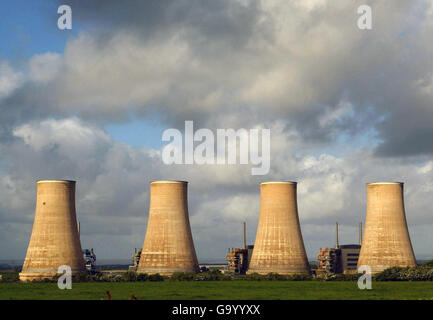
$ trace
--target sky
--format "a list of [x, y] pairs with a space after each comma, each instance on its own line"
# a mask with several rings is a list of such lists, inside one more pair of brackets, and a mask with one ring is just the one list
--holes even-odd
[[[1, 1], [0, 42], [0, 259], [24, 259], [33, 223], [37, 179], [71, 179], [77, 181], [77, 216], [81, 223], [82, 248], [94, 248], [98, 259], [130, 259], [135, 247], [141, 247], [145, 235], [149, 203], [149, 182], [153, 180], [189, 180], [189, 212], [195, 247], [200, 261], [224, 260], [227, 248], [241, 246], [241, 222], [247, 221], [247, 242], [254, 243], [260, 205], [260, 182], [280, 180], [297, 181], [299, 218], [308, 256], [314, 260], [320, 247], [334, 246], [334, 222], [340, 222], [340, 243], [356, 243], [358, 239], [358, 222], [365, 222], [366, 183], [374, 181], [404, 181], [407, 220], [416, 258], [432, 258], [433, 226], [433, 104], [433, 0], [342, 1], [328, 0], [250, 0], [68, 1]], [[195, 129], [266, 128], [271, 131], [270, 172], [262, 176], [251, 176], [251, 165], [165, 165], [161, 159], [162, 133], [169, 127], [184, 131], [185, 121], [193, 120]], [[66, 3], [72, 7], [72, 30], [58, 30], [57, 7]], [[371, 5], [373, 21], [372, 30], [359, 30], [357, 8], [363, 4]]]

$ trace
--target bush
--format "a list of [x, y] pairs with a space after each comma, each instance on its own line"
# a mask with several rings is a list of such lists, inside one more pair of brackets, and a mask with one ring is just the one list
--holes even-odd
[[393, 268], [389, 268], [379, 273], [374, 276], [374, 279], [378, 281], [399, 281], [403, 280], [401, 277], [401, 273], [403, 270], [403, 268], [399, 267], [391, 267]]
[[124, 279], [122, 275], [117, 274], [113, 275], [110, 279], [110, 282], [124, 282]]
[[107, 279], [103, 272], [96, 272], [91, 275], [89, 275], [88, 280], [90, 282], [102, 282], [107, 281]]
[[138, 282], [147, 281], [162, 281], [165, 279], [161, 275], [157, 274], [150, 275], [146, 274], [137, 274], [134, 272], [128, 272], [130, 271], [119, 274], [115, 274], [103, 272], [97, 272], [91, 275], [87, 274], [81, 275], [73, 280], [76, 282], [133, 282], [140, 281]]
[[85, 281], [94, 282], [122, 282], [126, 281], [126, 280], [123, 274], [121, 275], [117, 274], [113, 274], [107, 273], [97, 272], [97, 273], [90, 275], [89, 274]]
[[165, 280], [163, 279], [165, 278], [158, 273], [155, 274], [152, 274], [148, 276], [148, 281], [153, 281], [157, 282]]
[[10, 272], [6, 273], [1, 273], [2, 276], [0, 282], [18, 282], [19, 280], [19, 274], [14, 272]]
[[226, 281], [231, 280], [231, 276], [223, 274], [220, 270], [214, 269], [213, 270], [206, 272], [201, 273], [196, 275], [196, 280], [205, 281]]
[[323, 272], [325, 273], [319, 273], [315, 279], [314, 277], [315, 280], [320, 281], [357, 281], [361, 275], [362, 274], [354, 273], [349, 274], [339, 273], [338, 274], [327, 272]]
[[356, 273], [350, 274], [346, 274], [340, 273], [342, 274], [336, 274], [334, 278], [331, 280], [336, 281], [357, 281], [361, 275], [361, 274]]
[[422, 267], [395, 267], [389, 268], [380, 273], [376, 274], [373, 278], [377, 281], [433, 281], [433, 268], [421, 266]]
[[134, 272], [133, 272], [128, 271], [123, 274], [123, 280], [127, 282], [132, 282], [137, 281], [137, 274]]
[[287, 280], [294, 281], [311, 281], [313, 279], [312, 275], [308, 274], [295, 274], [287, 277]]
[[266, 275], [261, 275], [257, 273], [252, 273], [252, 274], [245, 275], [244, 280], [253, 281], [309, 281], [313, 279], [311, 275], [309, 274], [301, 274], [285, 275], [281, 275], [277, 273], [269, 273]]
[[284, 276], [277, 273], [268, 273], [268, 274], [264, 276], [264, 280], [273, 281], [277, 281], [286, 280], [289, 278], [286, 276]]
[[82, 273], [75, 274], [73, 277], [73, 282], [88, 282], [90, 280], [90, 276], [89, 274], [85, 272], [80, 272]]
[[254, 273], [250, 274], [247, 274], [244, 279], [246, 280], [253, 281], [259, 281], [264, 280], [264, 276], [263, 276], [258, 273]]
[[432, 261], [427, 262], [422, 265], [422, 267], [427, 268], [433, 268], [433, 260], [430, 260]]
[[196, 274], [191, 272], [176, 272], [172, 274], [170, 278], [170, 281], [192, 281], [196, 279]]
[[149, 275], [145, 273], [139, 273], [141, 274], [136, 274], [136, 281], [140, 281], [140, 282], [144, 281], [148, 281], [149, 277]]

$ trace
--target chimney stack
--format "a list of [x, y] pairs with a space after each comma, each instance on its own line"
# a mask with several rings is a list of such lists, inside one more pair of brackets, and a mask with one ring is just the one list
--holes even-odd
[[265, 182], [260, 185], [261, 191], [261, 201], [259, 221], [255, 244], [248, 273], [252, 273], [267, 274], [271, 272], [282, 274], [304, 274], [309, 273], [310, 269], [303, 241], [298, 215], [296, 189], [297, 185], [296, 182]]
[[339, 247], [339, 233], [338, 224], [336, 221], [335, 228], [335, 234], [336, 238], [335, 247], [337, 250]]
[[37, 197], [34, 224], [26, 256], [21, 273], [19, 275], [21, 281], [32, 280], [50, 279], [56, 276], [59, 266], [66, 265], [71, 267], [73, 273], [85, 272], [84, 261], [79, 236], [75, 206], [75, 181], [57, 180], [46, 180], [37, 182]]
[[176, 272], [198, 272], [199, 268], [190, 227], [187, 197], [187, 182], [183, 181], [155, 181], [150, 183], [150, 200], [149, 215], [147, 229], [137, 273], [145, 273], [152, 274], [159, 273], [162, 275], [170, 275]]
[[396, 266], [404, 267], [409, 266], [416, 266], [416, 262], [409, 235], [406, 219], [404, 206], [403, 183], [399, 182], [380, 182], [367, 184], [367, 209], [364, 236], [358, 263], [358, 267], [364, 265], [370, 266], [373, 274], [380, 272], [388, 268]]
[[246, 222], [243, 222], [243, 249], [247, 249], [246, 236]]

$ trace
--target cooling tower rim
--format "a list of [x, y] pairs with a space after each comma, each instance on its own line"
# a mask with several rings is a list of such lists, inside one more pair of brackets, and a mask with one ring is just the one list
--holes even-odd
[[74, 180], [38, 180], [37, 183], [76, 183], [76, 181]]
[[371, 183], [367, 183], [367, 185], [402, 185], [405, 183], [403, 182], [369, 182]]
[[189, 181], [175, 180], [154, 180], [156, 181], [151, 181], [150, 184], [170, 184], [168, 183], [177, 184], [187, 184], [188, 182]]
[[268, 181], [260, 183], [260, 185], [271, 184], [289, 184], [293, 185], [298, 183], [294, 181]]

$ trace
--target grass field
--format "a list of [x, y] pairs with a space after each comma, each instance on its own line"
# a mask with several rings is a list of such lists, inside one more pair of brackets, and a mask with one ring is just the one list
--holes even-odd
[[355, 282], [290, 281], [207, 281], [175, 282], [165, 281], [163, 282], [131, 282], [109, 283], [94, 282], [90, 283], [74, 283], [71, 290], [59, 290], [56, 283], [0, 283], [0, 299], [87, 299], [107, 299], [105, 292], [109, 290], [113, 299], [129, 299], [132, 292], [140, 299], [184, 299], [188, 300], [225, 299], [243, 299], [248, 300], [279, 299], [283, 300], [290, 299], [395, 299], [424, 299], [433, 300], [433, 282], [373, 282], [373, 290], [359, 290]]

